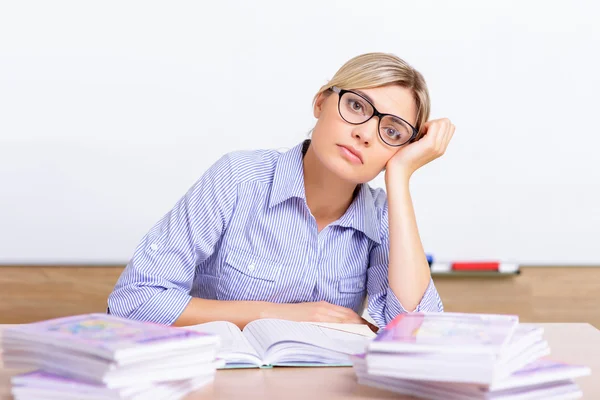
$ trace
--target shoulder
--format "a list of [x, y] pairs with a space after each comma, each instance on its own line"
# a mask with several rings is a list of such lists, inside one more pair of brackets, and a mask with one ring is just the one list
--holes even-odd
[[268, 182], [271, 180], [278, 160], [281, 155], [280, 151], [268, 149], [262, 149], [258, 150], [243, 150], [230, 152], [223, 155], [214, 165], [219, 169], [225, 169], [229, 172], [230, 178], [238, 184], [249, 182], [261, 181]]

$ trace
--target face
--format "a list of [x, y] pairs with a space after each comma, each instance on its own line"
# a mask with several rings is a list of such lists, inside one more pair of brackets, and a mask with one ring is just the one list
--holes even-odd
[[[393, 147], [385, 143], [378, 134], [378, 124], [379, 118], [375, 116], [366, 122], [358, 125], [346, 122], [340, 115], [338, 108], [339, 94], [329, 91], [318, 97], [314, 109], [314, 115], [318, 120], [313, 131], [311, 146], [320, 162], [331, 171], [345, 180], [355, 183], [365, 183], [376, 177], [384, 168], [387, 163], [401, 147]], [[352, 90], [372, 100], [371, 102], [380, 113], [391, 114], [402, 118], [414, 126], [416, 125], [417, 109], [412, 92], [408, 89], [395, 85], [389, 85], [370, 89]], [[341, 107], [353, 107], [360, 110], [360, 104], [341, 104]], [[394, 134], [394, 130], [388, 130], [387, 133]]]

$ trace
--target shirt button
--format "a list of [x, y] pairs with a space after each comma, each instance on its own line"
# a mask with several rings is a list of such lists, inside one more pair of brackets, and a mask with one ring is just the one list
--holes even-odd
[[253, 263], [248, 266], [248, 270], [251, 272], [255, 270], [255, 264]]
[[156, 251], [158, 249], [158, 245], [156, 243], [152, 243], [150, 246], [150, 248], [152, 251]]

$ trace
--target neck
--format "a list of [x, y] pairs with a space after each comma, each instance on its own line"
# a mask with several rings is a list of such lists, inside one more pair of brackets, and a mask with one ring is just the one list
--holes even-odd
[[314, 152], [313, 147], [310, 145], [303, 159], [304, 177], [304, 184], [307, 204], [312, 214], [315, 218], [320, 229], [330, 223], [340, 218], [345, 212], [352, 202], [356, 184], [341, 179], [323, 166]]

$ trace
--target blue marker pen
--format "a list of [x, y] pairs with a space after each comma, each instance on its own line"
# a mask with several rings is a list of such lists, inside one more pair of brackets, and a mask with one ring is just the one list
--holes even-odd
[[433, 263], [434, 259], [432, 254], [426, 254], [427, 261], [430, 267]]

